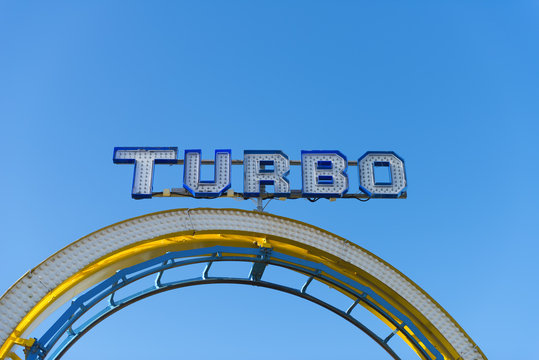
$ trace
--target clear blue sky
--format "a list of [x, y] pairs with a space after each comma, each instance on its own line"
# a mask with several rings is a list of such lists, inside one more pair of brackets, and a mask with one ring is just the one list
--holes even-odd
[[[314, 224], [354, 241], [391, 263], [433, 296], [463, 327], [490, 359], [530, 359], [536, 357], [537, 291], [539, 142], [539, 3], [535, 1], [377, 1], [143, 2], [139, 1], [45, 2], [0, 2], [0, 102], [2, 169], [0, 293], [49, 255], [87, 233], [123, 219], [164, 209], [207, 206], [253, 209], [251, 201], [174, 199], [131, 200], [132, 167], [112, 164], [113, 146], [173, 146], [202, 149], [206, 159], [218, 148], [231, 148], [233, 158], [241, 158], [244, 149], [281, 149], [296, 160], [302, 149], [339, 149], [352, 160], [369, 150], [394, 150], [406, 160], [409, 187], [407, 200], [309, 202], [301, 200], [271, 203], [268, 211]], [[183, 290], [150, 298], [109, 318], [78, 343], [69, 354], [71, 359], [164, 357], [209, 359], [288, 358], [384, 358], [367, 337], [327, 311], [286, 295], [257, 289], [218, 286]], [[154, 189], [181, 187], [182, 167], [157, 167]], [[351, 190], [357, 190], [357, 172], [350, 168]], [[241, 190], [242, 176], [236, 172], [232, 186]], [[300, 173], [289, 175], [297, 188]]]

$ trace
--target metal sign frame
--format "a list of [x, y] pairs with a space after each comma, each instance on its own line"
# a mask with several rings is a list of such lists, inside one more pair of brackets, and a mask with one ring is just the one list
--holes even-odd
[[[244, 199], [257, 198], [259, 202], [266, 199], [292, 199], [307, 198], [313, 201], [323, 198], [334, 200], [338, 198], [366, 200], [373, 198], [406, 198], [407, 183], [404, 160], [392, 151], [368, 151], [356, 161], [348, 161], [346, 156], [338, 150], [301, 150], [301, 161], [290, 160], [286, 154], [279, 150], [244, 150], [244, 160], [233, 160], [230, 149], [215, 150], [215, 160], [203, 160], [201, 149], [185, 150], [184, 159], [177, 159], [178, 147], [115, 147], [113, 154], [113, 162], [117, 164], [134, 164], [132, 195], [133, 199], [144, 199], [160, 196], [166, 197], [173, 196], [200, 198], [208, 198], [231, 197]], [[152, 187], [155, 164], [184, 165], [183, 188], [175, 188], [154, 192]], [[244, 173], [243, 192], [231, 190], [231, 165], [243, 165]], [[349, 165], [358, 167], [359, 185], [359, 192], [348, 194], [348, 169]], [[290, 189], [289, 175], [291, 166], [301, 166], [302, 189]], [[210, 180], [201, 180], [201, 167], [205, 165], [214, 165], [214, 178]], [[386, 167], [390, 173], [389, 181], [377, 181], [375, 171], [376, 167]], [[266, 190], [270, 185], [275, 187], [274, 193]]]

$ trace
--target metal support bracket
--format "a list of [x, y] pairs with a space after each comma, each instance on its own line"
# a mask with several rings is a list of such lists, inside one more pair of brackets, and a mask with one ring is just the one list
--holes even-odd
[[260, 247], [261, 255], [257, 256], [258, 260], [254, 262], [249, 275], [249, 279], [253, 281], [260, 281], [262, 277], [266, 267], [271, 257], [272, 248], [264, 247]]
[[36, 339], [34, 338], [26, 339], [22, 338], [16, 338], [14, 341], [15, 344], [23, 346], [27, 348], [31, 348], [36, 341]]
[[37, 340], [38, 339], [34, 339], [34, 341], [31, 347], [29, 348], [25, 348], [24, 353], [25, 351], [25, 355], [27, 358], [30, 354], [31, 355], [37, 356], [38, 359], [43, 359], [47, 355], [47, 351], [46, 350]]

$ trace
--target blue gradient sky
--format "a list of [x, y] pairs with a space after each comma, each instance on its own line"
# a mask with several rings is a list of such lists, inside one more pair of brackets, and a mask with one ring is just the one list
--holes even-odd
[[[216, 148], [231, 148], [233, 158], [241, 158], [244, 149], [281, 149], [295, 160], [303, 149], [338, 149], [354, 160], [368, 150], [394, 150], [406, 160], [409, 188], [407, 200], [309, 202], [301, 200], [271, 203], [267, 211], [317, 225], [355, 242], [388, 261], [426, 290], [459, 322], [490, 359], [529, 359], [536, 356], [537, 290], [538, 217], [539, 55], [539, 4], [535, 1], [368, 2], [276, 1], [190, 2], [0, 2], [0, 102], [2, 169], [0, 293], [51, 253], [96, 229], [127, 218], [164, 209], [202, 206], [253, 209], [251, 201], [174, 199], [131, 200], [132, 167], [112, 164], [113, 146], [174, 146], [201, 149], [207, 159]], [[82, 339], [69, 353], [69, 359], [162, 358], [304, 358], [317, 359], [350, 356], [369, 359], [386, 358], [364, 335], [325, 310], [285, 295], [259, 289], [216, 286], [181, 290], [148, 299], [111, 317]], [[182, 166], [156, 168], [154, 189], [181, 187]], [[241, 169], [234, 171], [233, 188], [242, 189]], [[351, 191], [357, 190], [357, 172], [350, 168]], [[300, 173], [292, 169], [291, 184], [298, 188]]]

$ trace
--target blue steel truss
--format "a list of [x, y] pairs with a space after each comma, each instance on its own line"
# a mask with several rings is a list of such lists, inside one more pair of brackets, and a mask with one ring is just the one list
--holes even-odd
[[[345, 319], [364, 332], [384, 349], [393, 359], [401, 359], [390, 346], [389, 341], [397, 332], [401, 332], [412, 345], [422, 359], [444, 359], [439, 352], [408, 318], [369, 288], [324, 265], [274, 251], [269, 248], [247, 248], [220, 246], [206, 248], [172, 252], [118, 271], [114, 275], [91, 288], [73, 300], [70, 305], [41, 337], [35, 341], [33, 346], [25, 351], [27, 360], [60, 359], [73, 344], [98, 323], [122, 308], [149, 296], [169, 290], [190, 286], [205, 284], [238, 284], [251, 285], [274, 289], [297, 296], [317, 304], [331, 311]], [[355, 300], [346, 310], [340, 309], [306, 292], [313, 279], [323, 282], [348, 295]], [[396, 328], [384, 338], [380, 337], [351, 314], [355, 306], [360, 303], [384, 318]], [[278, 266], [309, 276], [302, 288], [298, 289], [262, 280], [266, 265]], [[209, 275], [212, 264], [222, 261], [253, 262], [249, 277], [213, 277]], [[170, 269], [198, 263], [207, 263], [200, 277], [172, 281], [162, 282], [163, 273]], [[120, 299], [115, 299], [115, 293], [121, 288], [150, 275], [156, 275], [154, 285], [150, 287]], [[108, 297], [107, 305], [79, 326], [73, 329], [75, 322], [79, 319], [90, 309]], [[430, 352], [430, 354], [419, 344], [412, 334], [414, 334]]]

